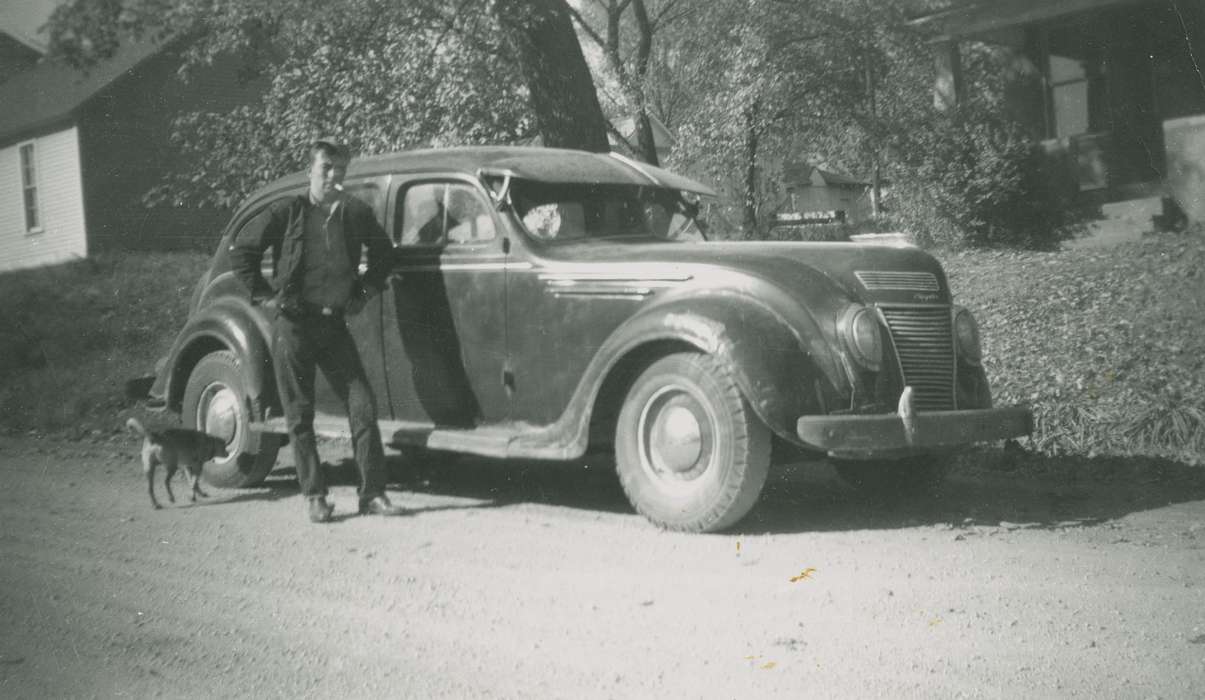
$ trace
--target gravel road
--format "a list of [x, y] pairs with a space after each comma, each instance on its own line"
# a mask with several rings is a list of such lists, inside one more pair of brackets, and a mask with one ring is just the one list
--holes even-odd
[[[131, 439], [122, 435], [76, 440], [0, 437], [0, 696], [7, 698], [120, 697], [610, 697], [623, 698], [988, 697], [1185, 698], [1205, 696], [1205, 478], [1188, 467], [1061, 469], [1006, 471], [969, 462], [953, 475], [940, 497], [917, 503], [875, 504], [839, 484], [823, 466], [785, 465], [773, 476], [759, 505], [735, 531], [716, 536], [661, 533], [630, 511], [605, 461], [523, 465], [438, 455], [409, 465], [391, 457], [391, 497], [412, 512], [401, 518], [343, 517], [327, 527], [308, 524], [286, 450], [266, 487], [242, 492], [213, 489], [202, 504], [179, 503], [151, 510]], [[354, 478], [345, 442], [322, 446], [332, 471], [337, 518], [355, 510]]]

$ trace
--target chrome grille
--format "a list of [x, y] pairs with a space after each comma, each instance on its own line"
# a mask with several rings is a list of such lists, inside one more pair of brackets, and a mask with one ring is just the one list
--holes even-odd
[[854, 271], [855, 275], [861, 284], [868, 290], [896, 290], [930, 292], [939, 292], [939, 284], [935, 275], [928, 272], [880, 271]]
[[899, 361], [904, 383], [913, 387], [913, 404], [919, 410], [947, 410], [955, 408], [954, 356], [951, 313], [948, 306], [933, 307], [879, 307], [889, 328]]

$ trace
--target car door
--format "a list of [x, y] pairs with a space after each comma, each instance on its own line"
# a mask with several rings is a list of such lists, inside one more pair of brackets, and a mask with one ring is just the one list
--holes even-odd
[[[391, 409], [386, 388], [386, 373], [381, 341], [383, 301], [378, 297], [371, 300], [361, 313], [346, 317], [346, 323], [355, 343], [369, 383], [374, 391], [379, 416], [388, 416]], [[346, 195], [355, 197], [366, 203], [375, 213], [379, 222], [384, 226], [386, 197], [390, 179], [386, 176], [348, 182], [345, 187]], [[317, 413], [332, 416], [346, 416], [346, 408], [322, 373], [318, 371], [315, 383], [315, 409]], [[359, 266], [360, 273], [364, 272], [366, 264], [366, 251], [362, 251]]]
[[393, 418], [403, 422], [441, 427], [470, 428], [502, 422], [508, 418], [509, 401], [502, 377], [506, 355], [505, 329], [506, 255], [496, 219], [484, 189], [471, 178], [426, 176], [395, 183], [390, 197], [391, 232], [396, 248], [395, 266], [383, 304], [383, 349]]

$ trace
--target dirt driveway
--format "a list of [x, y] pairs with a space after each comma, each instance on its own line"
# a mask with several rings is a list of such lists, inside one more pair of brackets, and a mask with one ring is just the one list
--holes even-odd
[[[469, 458], [435, 458], [408, 467], [395, 460], [391, 496], [414, 513], [395, 519], [348, 517], [326, 527], [307, 524], [286, 455], [265, 489], [211, 492], [205, 504], [151, 511], [136, 462], [136, 445], [125, 436], [74, 442], [0, 437], [0, 697], [707, 697], [1201, 697], [1205, 692], [1205, 482], [1199, 469], [1082, 466], [1024, 473], [964, 467], [935, 501], [887, 506], [868, 502], [836, 482], [823, 468], [785, 467], [770, 483], [761, 503], [734, 533], [701, 536], [662, 533], [631, 513], [604, 463], [507, 465]], [[350, 513], [356, 502], [344, 444], [323, 446], [334, 467], [336, 515]]]

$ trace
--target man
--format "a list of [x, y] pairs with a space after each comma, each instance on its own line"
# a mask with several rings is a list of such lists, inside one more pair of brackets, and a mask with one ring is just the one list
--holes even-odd
[[[388, 271], [392, 245], [368, 205], [342, 193], [342, 183], [350, 157], [345, 148], [331, 139], [322, 139], [311, 143], [308, 193], [270, 206], [241, 230], [230, 248], [232, 269], [250, 291], [252, 302], [265, 308], [273, 321], [273, 356], [276, 380], [293, 448], [301, 493], [306, 497], [309, 520], [318, 523], [329, 522], [333, 513], [317, 451], [313, 426], [315, 369], [319, 367], [347, 409], [356, 460], [360, 473], [359, 512], [387, 515], [402, 513], [385, 496], [385, 467], [374, 397], [344, 317], [361, 311], [371, 296], [381, 291]], [[273, 285], [269, 285], [260, 271], [263, 252], [271, 246], [275, 262]], [[357, 273], [363, 248], [367, 249], [368, 266], [363, 277]]]

